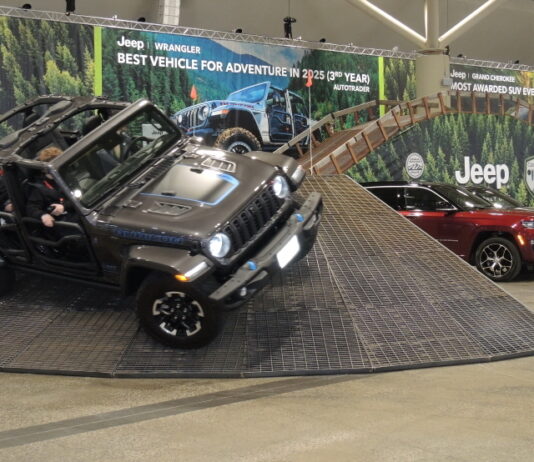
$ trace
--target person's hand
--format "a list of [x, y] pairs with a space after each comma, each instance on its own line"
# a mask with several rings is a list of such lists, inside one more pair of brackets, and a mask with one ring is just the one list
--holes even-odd
[[54, 218], [49, 214], [45, 214], [41, 216], [41, 220], [44, 226], [49, 227], [53, 227], [55, 222]]
[[14, 210], [12, 202], [9, 202], [5, 205], [4, 210], [4, 211], [9, 212], [11, 213]]
[[55, 204], [51, 204], [51, 207], [53, 207], [53, 209], [51, 212], [52, 215], [57, 216], [58, 216], [64, 213], [65, 210], [63, 205], [54, 203]]

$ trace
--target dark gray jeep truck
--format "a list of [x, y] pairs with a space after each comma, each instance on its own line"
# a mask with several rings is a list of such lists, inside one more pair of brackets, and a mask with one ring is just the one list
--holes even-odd
[[[16, 108], [0, 119], [5, 136], [0, 141], [0, 155], [2, 204], [12, 203], [0, 211], [0, 294], [13, 287], [15, 270], [26, 270], [121, 289], [125, 295], [136, 293], [138, 319], [145, 331], [160, 342], [174, 347], [187, 348], [205, 345], [217, 334], [220, 310], [236, 308], [263, 287], [271, 275], [305, 255], [313, 245], [321, 217], [322, 201], [320, 194], [314, 192], [298, 200], [295, 193], [304, 179], [304, 171], [289, 157], [257, 152], [240, 155], [202, 146], [193, 138], [184, 137], [175, 124], [148, 100], [126, 103], [91, 97], [45, 97]], [[69, 219], [56, 215], [52, 230], [36, 217], [28, 214], [28, 198], [44, 177], [55, 184]], [[47, 162], [37, 160], [53, 146], [63, 152]], [[33, 115], [34, 106], [47, 109]], [[10, 123], [18, 117], [18, 125]]]

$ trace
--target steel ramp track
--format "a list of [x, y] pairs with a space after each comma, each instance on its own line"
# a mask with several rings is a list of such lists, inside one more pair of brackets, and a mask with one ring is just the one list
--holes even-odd
[[247, 377], [372, 372], [489, 361], [534, 354], [534, 314], [509, 295], [347, 177], [311, 177], [303, 184], [304, 194], [317, 190], [324, 196], [325, 212], [317, 243], [308, 256], [273, 279], [272, 284], [239, 310], [228, 313], [219, 336], [208, 346], [198, 350], [180, 351], [161, 346], [140, 331], [132, 310], [133, 300], [81, 285], [20, 274], [14, 292], [0, 301], [0, 371], [97, 376], [134, 377]]

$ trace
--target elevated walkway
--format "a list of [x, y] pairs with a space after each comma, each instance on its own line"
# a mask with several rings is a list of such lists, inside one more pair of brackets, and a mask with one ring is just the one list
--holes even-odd
[[[347, 170], [394, 136], [414, 125], [439, 116], [450, 114], [475, 114], [496, 115], [512, 117], [534, 127], [534, 106], [513, 97], [486, 93], [451, 92], [445, 94], [441, 93], [407, 102], [376, 100], [329, 114], [311, 127], [312, 137], [311, 149], [305, 151], [301, 145], [302, 141], [310, 135], [308, 129], [275, 151], [279, 153], [296, 150], [298, 154], [298, 161], [307, 170], [320, 175], [339, 174]], [[380, 111], [386, 113], [379, 118]], [[360, 123], [363, 118], [366, 122]], [[450, 100], [450, 104], [445, 103]]]
[[304, 185], [305, 194], [313, 190], [323, 193], [325, 213], [317, 243], [306, 258], [293, 265], [273, 280], [271, 285], [240, 309], [229, 313], [220, 335], [208, 347], [191, 351], [173, 350], [158, 344], [139, 330], [132, 308], [134, 301], [84, 286], [51, 279], [41, 279], [21, 274], [11, 295], [0, 299], [0, 371], [124, 377], [241, 377], [373, 372], [489, 361], [534, 354], [534, 314], [474, 269], [348, 178], [341, 175], [308, 178]]

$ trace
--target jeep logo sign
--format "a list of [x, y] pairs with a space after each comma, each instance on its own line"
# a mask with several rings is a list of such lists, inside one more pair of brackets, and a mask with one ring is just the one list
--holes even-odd
[[483, 182], [489, 185], [493, 185], [495, 182], [495, 186], [498, 190], [509, 181], [509, 169], [507, 165], [503, 164], [488, 164], [483, 167], [479, 164], [476, 163], [471, 166], [469, 156], [464, 156], [464, 172], [459, 171], [455, 171], [455, 175], [456, 181], [460, 184], [466, 184], [471, 181], [474, 184], [480, 184]]
[[530, 158], [525, 159], [524, 178], [527, 186], [530, 192], [534, 194], [534, 157], [530, 157]]
[[423, 173], [424, 169], [424, 161], [421, 155], [417, 153], [412, 153], [406, 158], [405, 166], [407, 173], [410, 178], [417, 179], [421, 177]]

